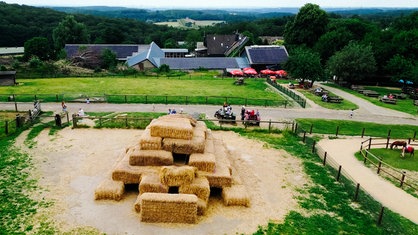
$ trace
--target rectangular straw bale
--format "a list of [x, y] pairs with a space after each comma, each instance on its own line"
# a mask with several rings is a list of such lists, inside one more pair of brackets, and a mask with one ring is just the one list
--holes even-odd
[[197, 122], [197, 120], [193, 118], [190, 114], [170, 114], [172, 115], [167, 115], [159, 117], [158, 120], [167, 120], [180, 119], [184, 119], [188, 120], [193, 127], [195, 127]]
[[131, 166], [129, 163], [129, 157], [132, 152], [133, 151], [129, 151], [116, 165], [113, 169], [112, 172], [112, 179], [116, 181], [121, 181], [126, 184], [132, 184], [139, 183], [141, 179], [141, 175], [147, 173], [157, 173], [159, 169], [158, 167], [148, 166]]
[[203, 122], [197, 122], [195, 127], [194, 130], [194, 136], [199, 137], [205, 138], [206, 140], [206, 132], [207, 128], [205, 123]]
[[232, 174], [231, 172], [232, 182], [234, 184], [242, 184], [242, 181], [240, 176], [238, 172], [235, 167], [232, 167]]
[[105, 180], [101, 182], [95, 190], [95, 200], [114, 200], [118, 201], [122, 199], [124, 193], [124, 189], [125, 187], [124, 183], [120, 181], [116, 181], [109, 179], [105, 179]]
[[226, 166], [221, 164], [219, 164], [217, 162], [215, 170], [213, 173], [202, 171], [198, 171], [199, 176], [203, 176], [207, 178], [209, 182], [210, 187], [215, 187], [219, 188], [228, 187], [232, 185], [232, 178], [230, 173], [230, 169]]
[[204, 177], [198, 177], [190, 184], [185, 184], [180, 186], [179, 189], [179, 193], [184, 194], [193, 194], [197, 196], [200, 199], [207, 201], [209, 198], [210, 194], [210, 190], [209, 181]]
[[195, 178], [197, 171], [198, 170], [194, 167], [188, 166], [163, 166], [160, 170], [160, 175], [159, 173], [161, 183], [168, 186], [180, 186], [184, 184], [188, 184], [192, 183]]
[[172, 165], [173, 163], [173, 158], [172, 153], [167, 151], [161, 150], [144, 150], [136, 149], [130, 154], [129, 163], [130, 165], [137, 166], [155, 166]]
[[213, 172], [215, 169], [216, 159], [214, 154], [208, 153], [203, 153], [205, 154], [199, 153], [194, 153], [189, 156], [189, 161], [188, 165], [196, 167], [198, 170], [202, 171]]
[[198, 199], [195, 195], [187, 194], [175, 194], [153, 193], [145, 193], [140, 196], [140, 206], [141, 220], [142, 222], [161, 223], [187, 223], [192, 224], [197, 222], [197, 205]]
[[204, 215], [206, 213], [208, 201], [206, 200], [198, 199], [197, 206], [197, 215]]
[[246, 187], [243, 185], [233, 185], [230, 187], [224, 187], [222, 191], [222, 197], [225, 205], [228, 206], [244, 206], [248, 207], [250, 203], [249, 195], [248, 195]]
[[137, 198], [134, 204], [135, 211], [138, 213], [141, 211], [141, 195], [140, 193], [137, 197]]
[[146, 128], [142, 134], [140, 140], [139, 144], [141, 149], [144, 150], [161, 150], [162, 140], [162, 138], [157, 136], [151, 136], [151, 132], [149, 128]]
[[231, 174], [232, 173], [232, 169], [231, 164], [228, 157], [228, 153], [226, 148], [222, 140], [215, 139], [214, 142], [215, 152], [216, 162], [223, 165], [224, 166], [228, 167], [228, 168]]
[[146, 174], [142, 176], [139, 186], [139, 193], [141, 194], [149, 192], [160, 193], [168, 193], [169, 189], [169, 187], [168, 186], [161, 183], [160, 179], [158, 174]]
[[215, 154], [215, 148], [213, 139], [209, 139], [207, 138], [205, 142], [204, 154], [205, 153]]
[[171, 120], [169, 119], [165, 119], [163, 120], [159, 120], [150, 125], [150, 130], [151, 136], [158, 137], [166, 138], [187, 139], [191, 139], [193, 136], [193, 128], [189, 121], [186, 119], [175, 119]]
[[194, 137], [190, 140], [179, 139], [169, 138], [164, 138], [163, 140], [163, 144], [162, 149], [168, 151], [179, 154], [203, 153], [205, 148], [205, 139], [202, 137]]

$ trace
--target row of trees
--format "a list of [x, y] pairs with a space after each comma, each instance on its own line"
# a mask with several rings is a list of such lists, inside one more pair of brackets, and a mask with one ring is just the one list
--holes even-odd
[[348, 84], [357, 83], [367, 80], [372, 80], [376, 82], [384, 82], [388, 80], [418, 83], [418, 64], [417, 57], [418, 47], [416, 42], [418, 38], [418, 12], [405, 16], [400, 17], [393, 21], [384, 28], [380, 24], [357, 17], [347, 18], [342, 18], [335, 15], [329, 15], [316, 4], [305, 4], [294, 19], [287, 23], [284, 35], [287, 48], [290, 54], [289, 60], [285, 66], [293, 77], [315, 80], [334, 77], [344, 81]]

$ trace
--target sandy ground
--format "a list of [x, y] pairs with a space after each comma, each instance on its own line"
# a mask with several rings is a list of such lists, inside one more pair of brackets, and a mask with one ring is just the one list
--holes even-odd
[[[153, 224], [140, 222], [140, 215], [134, 211], [134, 203], [138, 194], [137, 188], [129, 189], [123, 200], [118, 202], [110, 201], [94, 201], [94, 191], [97, 185], [109, 175], [119, 153], [128, 147], [138, 143], [142, 130], [98, 129], [65, 129], [50, 137], [48, 131], [44, 131], [34, 140], [38, 143], [32, 148], [26, 150], [33, 157], [36, 167], [35, 177], [39, 179], [40, 186], [45, 189], [40, 196], [55, 203], [44, 212], [50, 217], [61, 231], [68, 231], [82, 227], [92, 227], [107, 234], [229, 234], [243, 233], [247, 234], [255, 232], [259, 225], [266, 225], [269, 220], [280, 222], [290, 210], [298, 210], [296, 189], [302, 187], [309, 182], [298, 159], [289, 155], [285, 152], [269, 148], [262, 142], [246, 139], [232, 132], [213, 132], [215, 137], [221, 139], [225, 142], [230, 153], [230, 159], [247, 188], [251, 198], [251, 207], [224, 207], [219, 194], [211, 196], [207, 212], [204, 216], [200, 216], [197, 224], [190, 225], [178, 224]], [[16, 144], [22, 148], [24, 136], [18, 138]]]

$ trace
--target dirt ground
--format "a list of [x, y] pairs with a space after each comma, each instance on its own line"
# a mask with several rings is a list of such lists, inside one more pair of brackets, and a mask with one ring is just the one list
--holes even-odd
[[[241, 233], [248, 234], [255, 232], [259, 225], [266, 225], [269, 220], [280, 222], [290, 210], [298, 210], [297, 202], [295, 198], [298, 194], [296, 190], [309, 183], [299, 160], [283, 151], [268, 148], [263, 142], [243, 138], [232, 132], [213, 132], [215, 137], [223, 140], [229, 150], [231, 162], [238, 172], [250, 195], [251, 206], [247, 207], [225, 207], [219, 194], [211, 195], [207, 211], [204, 216], [200, 216], [197, 224], [157, 224], [140, 222], [140, 215], [134, 211], [134, 203], [138, 194], [137, 188], [129, 188], [123, 200], [118, 202], [112, 201], [94, 201], [94, 191], [97, 185], [109, 175], [119, 153], [128, 147], [138, 143], [142, 130], [100, 129], [74, 129], [66, 128], [53, 135], [48, 135], [48, 131], [44, 131], [35, 139], [36, 143], [35, 147], [25, 150], [33, 157], [35, 164], [34, 176], [39, 179], [40, 186], [44, 189], [42, 195], [37, 195], [55, 203], [43, 213], [53, 220], [57, 227], [63, 232], [72, 230], [82, 227], [95, 228], [99, 231], [108, 234], [231, 234]], [[22, 149], [24, 134], [16, 142]]]

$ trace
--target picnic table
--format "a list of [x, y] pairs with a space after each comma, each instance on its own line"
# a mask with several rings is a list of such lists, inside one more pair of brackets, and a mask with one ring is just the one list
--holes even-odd
[[351, 85], [351, 89], [356, 91], [360, 90], [364, 90], [364, 87], [363, 86]]
[[401, 99], [406, 99], [407, 98], [407, 94], [403, 93], [399, 93], [397, 94], [392, 94], [396, 97], [394, 98]]
[[330, 96], [328, 97], [327, 98], [327, 102], [334, 103], [341, 103], [343, 100], [344, 99], [338, 96]]
[[394, 98], [382, 97], [379, 99], [381, 102], [393, 104], [396, 104], [397, 100], [397, 99]]
[[378, 97], [380, 94], [378, 92], [371, 90], [362, 90], [362, 94], [369, 97]]

